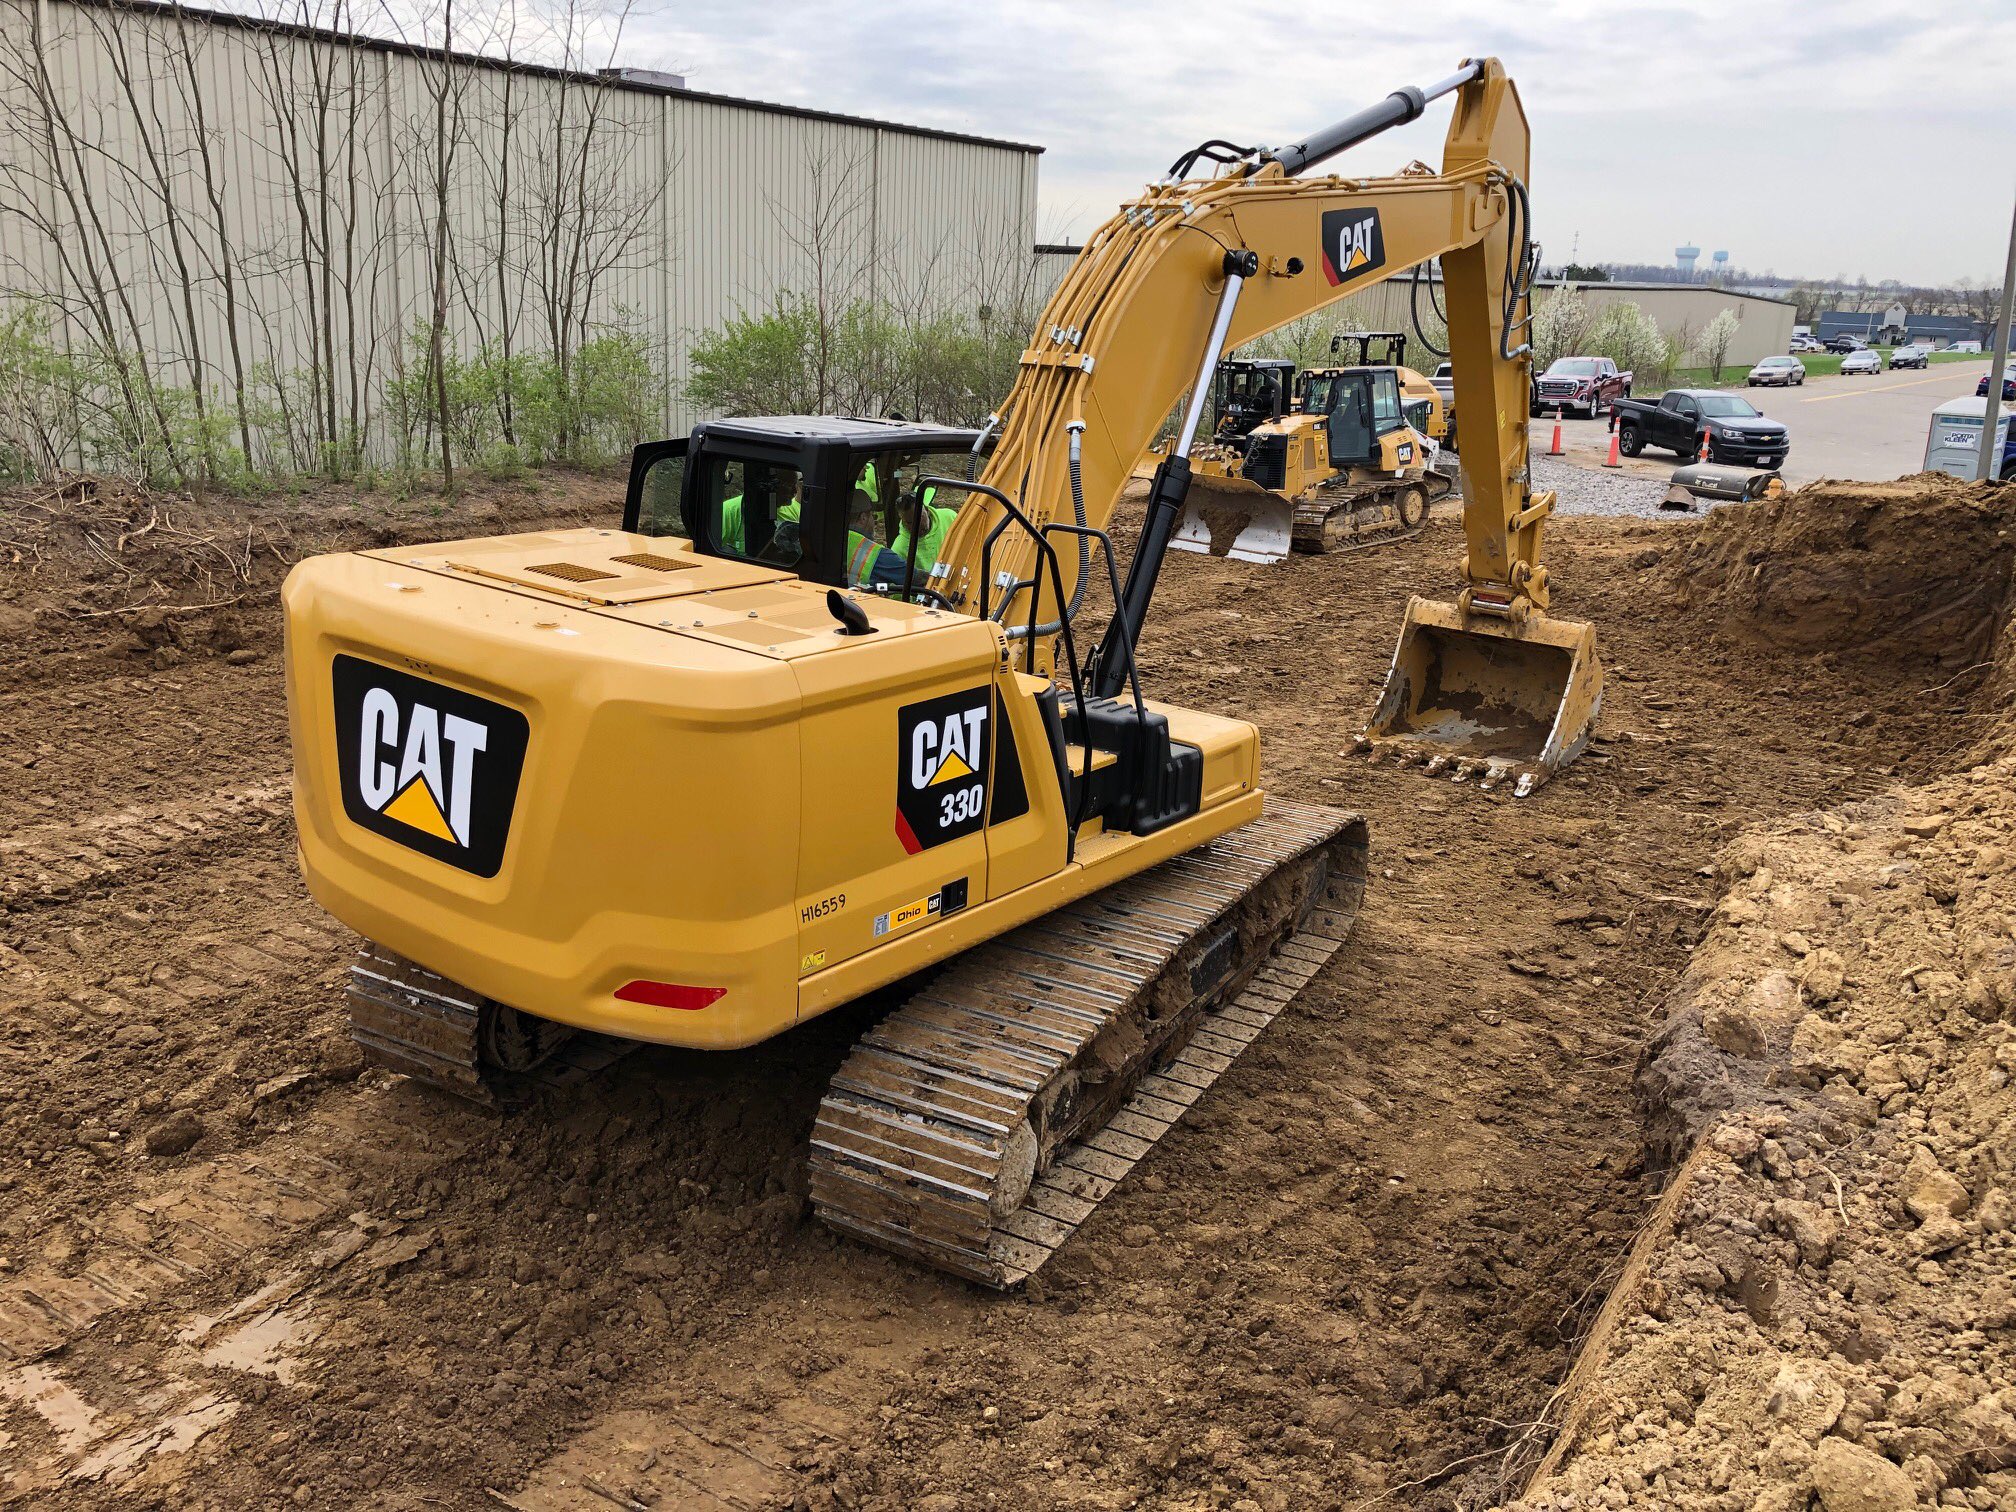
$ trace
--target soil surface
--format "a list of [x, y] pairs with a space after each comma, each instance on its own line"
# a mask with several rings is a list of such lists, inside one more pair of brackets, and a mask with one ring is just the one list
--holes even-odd
[[823, 1082], [884, 1002], [860, 1002], [748, 1053], [643, 1052], [511, 1118], [490, 1117], [359, 1065], [337, 991], [355, 941], [307, 899], [294, 866], [275, 592], [286, 562], [305, 550], [613, 519], [618, 480], [578, 479], [440, 504], [321, 497], [199, 504], [99, 488], [0, 500], [0, 1086], [0, 1499], [25, 1505], [851, 1509], [1479, 1507], [1515, 1495], [1566, 1419], [1564, 1380], [1686, 1140], [1646, 1137], [1634, 1078], [1717, 901], [1716, 855], [1741, 829], [1939, 776], [1990, 734], [1975, 672], [1941, 654], [1846, 654], [1838, 639], [1728, 633], [1715, 521], [1564, 520], [1549, 545], [1558, 614], [1595, 621], [1609, 681], [1598, 741], [1583, 761], [1525, 801], [1341, 756], [1380, 685], [1409, 593], [1451, 598], [1462, 535], [1447, 504], [1413, 541], [1269, 568], [1172, 555], [1143, 652], [1149, 694], [1255, 720], [1274, 790], [1367, 813], [1375, 867], [1358, 935], [1025, 1292], [1001, 1297], [836, 1240], [807, 1216], [803, 1149]]
[[[1578, 1506], [1785, 1512], [2016, 1506], [2016, 1089], [2016, 879], [2010, 857], [2016, 765], [2004, 725], [1945, 777], [1747, 829], [1718, 859], [1719, 905], [1643, 1064], [1640, 1086], [1656, 1144], [1682, 1164], [1571, 1380], [1566, 1425], [1520, 1512]], [[1681, 556], [1680, 582], [1737, 643], [1828, 645], [1844, 655], [1958, 669], [1927, 686], [1930, 698], [1967, 686], [1984, 707], [2008, 707], [2010, 546], [2016, 491], [1921, 480], [1795, 496], [1714, 522]]]

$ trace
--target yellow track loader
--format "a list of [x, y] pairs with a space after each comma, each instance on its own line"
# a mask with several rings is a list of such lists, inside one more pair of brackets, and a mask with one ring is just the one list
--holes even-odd
[[[1524, 487], [1524, 358], [1506, 345], [1530, 262], [1518, 224], [1527, 131], [1510, 81], [1487, 59], [1278, 151], [1202, 146], [1093, 236], [1048, 307], [997, 421], [978, 433], [901, 422], [794, 416], [719, 421], [637, 450], [623, 525], [323, 555], [298, 565], [283, 590], [300, 857], [313, 896], [369, 941], [348, 986], [354, 1033], [372, 1060], [480, 1100], [509, 1099], [639, 1041], [713, 1049], [747, 1046], [896, 983], [906, 995], [859, 1040], [820, 1102], [810, 1162], [813, 1205], [838, 1230], [993, 1286], [1031, 1275], [1344, 940], [1364, 884], [1365, 828], [1356, 815], [1268, 797], [1250, 723], [1148, 699], [1134, 654], [1189, 478], [1188, 455], [1215, 365], [1226, 349], [1427, 257], [1442, 256], [1468, 415], [1501, 417], [1466, 437], [1471, 543], [1459, 605], [1410, 609], [1386, 719], [1397, 739], [1502, 741], [1539, 720], [1568, 738], [1514, 753], [1534, 780], [1578, 749], [1596, 700], [1589, 630], [1548, 621], [1537, 545], [1548, 502]], [[1442, 174], [1386, 180], [1309, 176], [1308, 169], [1453, 93], [1457, 102]], [[1180, 446], [1162, 465], [1123, 585], [1104, 529], [1136, 457], [1183, 391], [1193, 391]], [[1095, 568], [1118, 606], [1096, 638], [1078, 619]]]
[[[1191, 450], [1191, 487], [1172, 544], [1176, 549], [1262, 563], [1282, 561], [1291, 549], [1313, 553], [1342, 552], [1412, 537], [1423, 527], [1431, 504], [1453, 492], [1452, 477], [1435, 467], [1438, 440], [1447, 432], [1440, 397], [1424, 377], [1403, 366], [1404, 338], [1400, 333], [1353, 332], [1332, 337], [1333, 355], [1347, 342], [1358, 343], [1359, 364], [1306, 369], [1295, 376], [1292, 410], [1220, 432]], [[1364, 361], [1374, 340], [1386, 343], [1388, 360], [1377, 365]], [[1221, 393], [1228, 371], [1248, 364], [1220, 364]]]

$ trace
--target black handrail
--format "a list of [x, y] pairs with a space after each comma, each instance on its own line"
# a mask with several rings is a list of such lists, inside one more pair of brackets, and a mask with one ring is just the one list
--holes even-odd
[[[1062, 522], [1055, 522], [1044, 527], [1045, 533], [1053, 531], [1094, 539], [1103, 547], [1113, 601], [1117, 609], [1120, 599], [1120, 586], [1114, 549], [1108, 533], [1098, 528]], [[1131, 628], [1123, 624], [1121, 632], [1121, 647], [1124, 655], [1128, 681], [1131, 687], [1138, 716], [1145, 727], [1146, 713], [1136, 660], [1135, 645]]]
[[[1006, 513], [983, 540], [978, 618], [988, 619], [989, 591], [992, 585], [991, 556], [994, 543], [1011, 522], [1020, 525], [1038, 550], [1040, 562], [1047, 564], [1060, 611], [1065, 602], [1057, 553], [1045, 534], [1034, 525], [1014, 501], [999, 489], [971, 480], [930, 476], [919, 481], [919, 492], [927, 485], [959, 488], [984, 494], [999, 503]], [[1075, 860], [1075, 842], [1089, 802], [1092, 752], [1088, 738], [1084, 743], [1083, 769], [1079, 775], [1079, 789], [1067, 834], [1066, 865]], [[1070, 677], [1074, 701], [1083, 709], [1084, 690], [1068, 614], [1060, 613], [1060, 628], [1065, 642], [1065, 661]], [[1031, 594], [1025, 665], [1031, 676], [1034, 672], [1038, 591]], [[1030, 587], [1041, 582], [1033, 579]]]

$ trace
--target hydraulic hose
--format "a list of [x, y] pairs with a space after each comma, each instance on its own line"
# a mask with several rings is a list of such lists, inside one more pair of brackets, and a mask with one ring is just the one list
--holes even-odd
[[974, 442], [969, 455], [968, 470], [969, 480], [977, 479], [983, 450], [989, 438], [1001, 421], [1001, 415], [997, 412], [990, 413]]
[[[1091, 536], [1081, 533], [1077, 535], [1078, 567], [1070, 599], [1059, 620], [1035, 626], [1033, 632], [1026, 624], [1007, 628], [1007, 636], [1011, 641], [1030, 635], [1045, 636], [1058, 633], [1066, 622], [1075, 622], [1081, 606], [1089, 577]], [[1068, 469], [1075, 523], [1082, 531], [1088, 524], [1082, 481], [1082, 437], [1086, 427], [1084, 420], [1074, 420], [1067, 426], [1068, 442]], [[1005, 595], [995, 617], [998, 621], [1012, 602], [1014, 594]]]

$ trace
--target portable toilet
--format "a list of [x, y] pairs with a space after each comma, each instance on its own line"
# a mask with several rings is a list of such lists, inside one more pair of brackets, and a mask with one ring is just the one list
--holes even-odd
[[[1947, 401], [1932, 411], [1924, 460], [1926, 471], [1938, 471], [1966, 480], [1976, 479], [1984, 413], [1988, 402], [1986, 397], [1966, 396]], [[1995, 475], [1999, 475], [2009, 451], [2010, 409], [2006, 406], [1998, 406]]]

